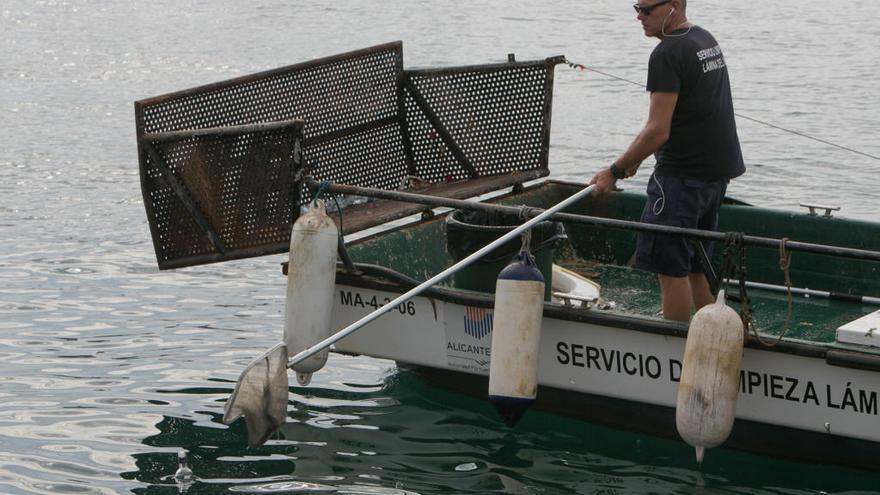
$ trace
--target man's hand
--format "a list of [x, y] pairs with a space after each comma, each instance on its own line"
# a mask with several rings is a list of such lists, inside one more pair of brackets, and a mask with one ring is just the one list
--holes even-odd
[[603, 168], [593, 176], [588, 185], [596, 184], [596, 191], [601, 194], [607, 193], [607, 192], [619, 190], [616, 185], [617, 181], [612, 174], [609, 168]]

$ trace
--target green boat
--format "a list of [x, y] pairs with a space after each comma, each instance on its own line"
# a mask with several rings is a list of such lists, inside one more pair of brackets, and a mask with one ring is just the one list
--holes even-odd
[[[490, 366], [495, 277], [521, 245], [515, 240], [510, 252], [498, 251], [403, 300], [400, 295], [422, 285], [513, 227], [492, 215], [514, 216], [517, 224], [581, 192], [583, 185], [547, 179], [553, 69], [564, 57], [449, 68], [403, 70], [402, 43], [396, 42], [139, 101], [135, 104], [142, 187], [159, 267], [166, 269], [286, 252], [295, 221], [316, 197], [324, 198], [343, 237], [332, 293], [329, 338], [302, 349], [288, 349], [292, 363], [332, 342], [335, 352], [386, 358], [438, 385], [465, 393], [486, 396]], [[880, 468], [880, 252], [880, 225], [808, 212], [796, 213], [767, 209], [728, 199], [722, 210], [719, 233], [654, 227], [638, 223], [645, 199], [643, 194], [628, 191], [584, 197], [532, 231], [532, 248], [547, 287], [541, 318], [535, 407], [627, 429], [675, 438], [676, 397], [689, 326], [659, 318], [659, 289], [655, 276], [631, 267], [637, 232], [653, 231], [690, 238], [698, 248], [714, 243], [713, 255], [704, 257], [704, 270], [730, 296], [729, 305], [742, 314], [749, 334], [742, 354], [735, 424], [724, 446], [794, 458], [874, 469]], [[461, 212], [485, 212], [490, 220], [475, 222]]]
[[[794, 285], [790, 308], [777, 248], [745, 247], [749, 283], [746, 287], [754, 334], [747, 341], [741, 368], [736, 423], [725, 446], [807, 460], [876, 468], [880, 436], [877, 399], [880, 382], [880, 341], [874, 333], [880, 324], [879, 301], [868, 294], [880, 294], [877, 278], [878, 262], [803, 252], [791, 252], [790, 280]], [[635, 247], [635, 232], [564, 222], [567, 236], [552, 249], [553, 262], [590, 278], [601, 286], [600, 298], [587, 306], [573, 304], [562, 294], [545, 304], [541, 332], [539, 384], [536, 407], [613, 426], [674, 437], [676, 395], [688, 326], [659, 318], [660, 294], [655, 275], [628, 266]], [[392, 359], [410, 369], [451, 389], [486, 396], [489, 340], [468, 333], [476, 307], [491, 316], [492, 296], [470, 290], [474, 278], [466, 274], [415, 299], [413, 303], [335, 344], [338, 351]], [[413, 286], [456, 261], [445, 248], [445, 217], [436, 217], [353, 241], [348, 250], [354, 260], [368, 265], [358, 277], [341, 270], [337, 274], [338, 297], [334, 303], [334, 328], [341, 328]], [[721, 230], [768, 238], [791, 238], [805, 243], [834, 238], [837, 246], [865, 249], [880, 243], [880, 225], [779, 211], [729, 203], [722, 208]], [[600, 219], [637, 220], [644, 204], [643, 194], [624, 192], [585, 201], [566, 212], [587, 216], [587, 222], [603, 223]], [[549, 181], [498, 198], [498, 202], [539, 207], [551, 205], [580, 188], [571, 184]], [[720, 241], [713, 264], [720, 267], [725, 249]], [[740, 281], [734, 280], [728, 290], [738, 295]]]

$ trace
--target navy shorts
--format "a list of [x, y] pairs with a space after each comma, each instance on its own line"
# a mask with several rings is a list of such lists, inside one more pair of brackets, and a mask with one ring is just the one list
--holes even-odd
[[[642, 222], [659, 225], [706, 230], [716, 230], [718, 225], [718, 217], [720, 206], [725, 194], [728, 181], [724, 179], [691, 178], [652, 174], [647, 187], [647, 201], [641, 217]], [[689, 240], [683, 237], [650, 233], [638, 233], [635, 264], [636, 268], [674, 277], [684, 277], [691, 273], [699, 273], [703, 271], [697, 253]], [[711, 243], [704, 242], [707, 254], [711, 256]]]

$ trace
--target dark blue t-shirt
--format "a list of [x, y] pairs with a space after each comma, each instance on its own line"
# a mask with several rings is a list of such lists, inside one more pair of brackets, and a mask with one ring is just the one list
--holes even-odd
[[672, 119], [670, 137], [655, 153], [657, 174], [731, 179], [744, 173], [745, 169], [736, 129], [728, 73], [722, 52], [713, 36], [708, 31], [693, 25], [689, 30], [681, 29], [662, 39], [650, 56], [647, 89], [651, 92], [678, 92], [678, 98]]

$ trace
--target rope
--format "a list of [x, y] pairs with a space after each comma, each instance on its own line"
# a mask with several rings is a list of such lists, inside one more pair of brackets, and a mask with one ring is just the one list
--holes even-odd
[[729, 293], [728, 287], [730, 279], [736, 271], [736, 267], [732, 260], [733, 248], [737, 244], [742, 242], [742, 233], [730, 232], [726, 233], [724, 242], [725, 246], [722, 264], [719, 273], [720, 280], [724, 285], [725, 292]]
[[[323, 196], [325, 196], [327, 189], [332, 185], [332, 181], [328, 180], [320, 181], [312, 200], [312, 205], [317, 205], [317, 201]], [[339, 219], [338, 230], [338, 237], [344, 241], [343, 230], [343, 212], [338, 200], [338, 195], [334, 194], [333, 193], [332, 198], [335, 204]]]
[[[725, 244], [724, 255], [720, 275], [723, 282], [726, 293], [730, 293], [728, 289], [732, 277], [736, 276], [739, 281], [738, 288], [740, 303], [740, 316], [743, 323], [743, 333], [748, 336], [750, 329], [754, 329], [752, 317], [745, 283], [746, 278], [744, 234], [740, 232], [729, 232], [725, 234]], [[739, 257], [739, 264], [735, 263], [733, 257]]]
[[880, 156], [877, 156], [842, 145], [820, 138], [805, 134], [801, 132], [786, 128], [764, 121], [738, 113], [735, 113], [736, 116], [757, 123], [786, 132], [815, 141], [824, 144], [857, 154], [869, 158], [880, 161]]
[[745, 245], [743, 241], [744, 233], [736, 233], [736, 242], [739, 248], [739, 266], [738, 272], [740, 300], [741, 304], [740, 312], [746, 334], [750, 328], [756, 337], [760, 339], [758, 335], [757, 330], [754, 325], [746, 287], [747, 275], [746, 254]]
[[789, 331], [793, 312], [793, 306], [792, 285], [790, 276], [791, 254], [787, 249], [788, 238], [782, 238], [779, 247], [779, 267], [784, 275], [784, 284], [787, 289], [787, 311], [783, 329], [781, 333], [776, 337], [775, 341], [770, 342], [762, 339], [758, 333], [756, 328], [752, 327], [753, 334], [757, 341], [766, 347], [772, 348], [779, 344], [787, 333]]
[[[531, 254], [530, 248], [532, 229], [529, 229], [524, 231], [521, 235], [522, 243], [520, 251], [525, 253]], [[521, 205], [519, 211], [518, 216], [520, 221], [526, 221], [530, 219], [534, 215], [529, 215], [533, 208], [525, 205]]]
[[784, 284], [787, 289], [787, 314], [782, 335], [783, 335], [788, 331], [791, 321], [793, 305], [792, 286], [790, 275], [791, 255], [787, 250], [787, 243], [790, 239], [786, 237], [781, 239], [779, 250], [779, 266], [784, 275]]
[[315, 204], [317, 200], [321, 198], [325, 193], [325, 191], [331, 186], [332, 182], [328, 180], [325, 180], [320, 182], [316, 191], [313, 197], [312, 203]]
[[531, 236], [531, 229], [528, 229], [521, 234], [522, 241], [521, 252], [525, 252], [531, 255], [530, 246], [532, 234]]
[[[827, 145], [843, 150], [851, 152], [865, 157], [880, 161], [880, 156], [873, 155], [847, 146], [842, 145], [820, 138], [809, 135], [802, 132], [783, 127], [736, 112], [735, 116], [769, 127], [818, 142]], [[564, 59], [564, 61], [569, 67], [579, 70], [587, 70], [621, 81], [644, 88], [644, 84], [587, 66]]]

